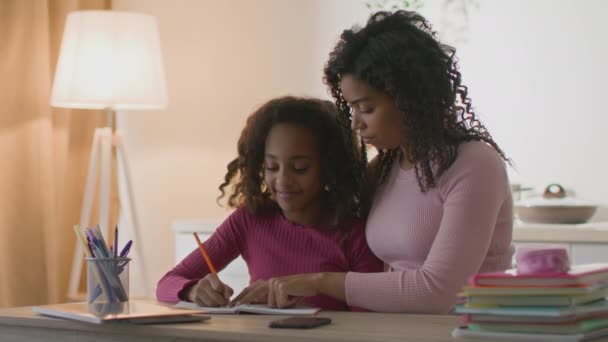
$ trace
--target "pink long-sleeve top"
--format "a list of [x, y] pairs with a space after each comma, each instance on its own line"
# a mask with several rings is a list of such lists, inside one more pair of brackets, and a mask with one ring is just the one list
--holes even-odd
[[480, 272], [505, 270], [510, 267], [513, 252], [512, 241], [513, 210], [510, 190], [504, 162], [493, 148], [482, 142], [468, 142], [460, 145], [457, 158], [450, 168], [438, 179], [437, 186], [424, 193], [419, 188], [414, 169], [402, 170], [396, 160], [385, 182], [376, 194], [367, 224], [366, 237], [371, 250], [386, 263], [389, 272], [364, 274], [355, 271], [347, 273], [345, 287], [347, 304], [383, 312], [448, 313], [458, 301], [456, 294], [473, 274]]
[[[295, 225], [283, 217], [278, 211], [267, 215], [254, 215], [244, 208], [236, 210], [219, 226], [211, 237], [203, 243], [218, 272], [241, 254], [248, 267], [251, 283], [260, 280], [300, 273], [333, 272], [382, 272], [384, 265], [370, 250], [365, 239], [364, 221], [355, 222], [350, 233], [343, 240], [343, 234], [335, 230], [331, 230], [326, 227]], [[159, 301], [174, 302], [183, 300], [182, 291], [207, 275], [210, 271], [199, 249], [195, 249], [174, 268], [162, 277], [158, 283], [156, 294]], [[326, 296], [305, 297], [307, 304], [329, 310], [343, 310], [348, 309], [345, 303]]]

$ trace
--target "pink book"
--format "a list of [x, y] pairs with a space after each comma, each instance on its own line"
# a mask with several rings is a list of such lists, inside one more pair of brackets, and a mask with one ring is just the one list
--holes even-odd
[[608, 264], [604, 263], [592, 263], [594, 264], [574, 265], [566, 272], [554, 273], [530, 273], [522, 274], [518, 273], [516, 269], [511, 269], [504, 272], [498, 272], [482, 273], [472, 276], [469, 281], [470, 285], [480, 286], [535, 287], [553, 287], [586, 286], [601, 283], [608, 282]]

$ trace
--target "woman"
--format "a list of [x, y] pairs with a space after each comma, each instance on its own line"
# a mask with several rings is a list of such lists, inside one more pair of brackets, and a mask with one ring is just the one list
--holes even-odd
[[362, 29], [344, 30], [325, 67], [325, 80], [344, 118], [359, 135], [363, 144], [371, 144], [380, 151], [369, 167], [371, 202], [365, 235], [371, 250], [384, 261], [388, 272], [377, 273], [337, 272], [311, 273], [270, 279], [268, 287], [253, 287], [246, 289], [236, 298], [236, 302], [251, 302], [267, 296], [268, 305], [280, 307], [292, 306], [300, 297], [321, 294], [345, 301], [350, 305], [383, 312], [448, 313], [458, 301], [457, 294], [470, 276], [479, 272], [504, 270], [510, 266], [512, 254], [512, 202], [505, 165], [505, 155], [476, 116], [459, 72], [453, 49], [438, 42], [427, 21], [416, 12], [400, 11], [394, 13], [380, 12], [373, 15]]

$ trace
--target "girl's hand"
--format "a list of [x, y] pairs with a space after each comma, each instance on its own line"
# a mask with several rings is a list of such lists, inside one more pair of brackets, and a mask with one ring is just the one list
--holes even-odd
[[190, 301], [200, 306], [211, 307], [227, 306], [230, 302], [230, 298], [234, 291], [227, 285], [221, 282], [219, 278], [215, 275], [210, 273], [187, 290], [186, 297]]
[[307, 274], [300, 274], [289, 276], [275, 278], [271, 278], [268, 282], [268, 306], [278, 308], [285, 308], [295, 306], [305, 297], [314, 296], [320, 294], [320, 283], [322, 274], [318, 273], [311, 273]]
[[236, 306], [236, 305], [247, 304], [253, 304], [266, 303], [268, 298], [268, 281], [264, 280], [258, 280], [244, 289], [234, 299], [232, 303]]

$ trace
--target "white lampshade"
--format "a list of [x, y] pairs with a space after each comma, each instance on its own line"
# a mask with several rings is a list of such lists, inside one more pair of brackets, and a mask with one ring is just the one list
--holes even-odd
[[92, 109], [137, 110], [164, 109], [167, 105], [167, 93], [156, 17], [144, 14], [112, 11], [78, 11], [68, 14], [54, 80], [50, 105], [58, 107]]

